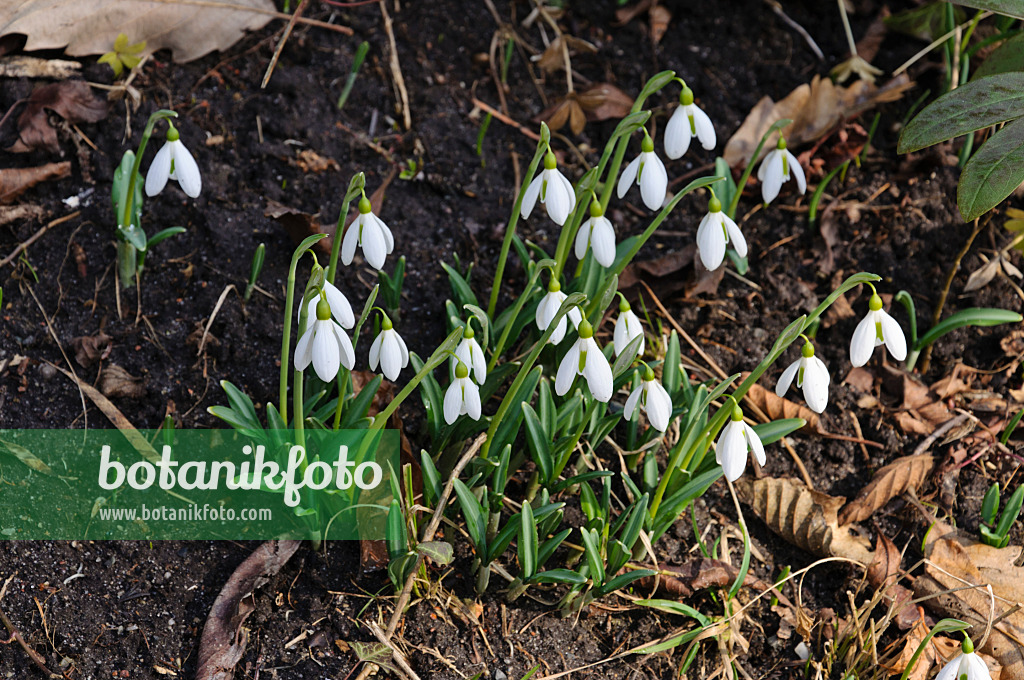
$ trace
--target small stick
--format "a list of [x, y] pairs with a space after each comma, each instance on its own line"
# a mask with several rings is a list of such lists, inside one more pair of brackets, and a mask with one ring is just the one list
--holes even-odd
[[81, 215], [81, 211], [76, 211], [68, 215], [56, 219], [45, 225], [2, 260], [0, 260], [0, 267], [9, 264], [14, 261], [17, 257], [51, 228], [58, 225], [75, 218]]
[[513, 127], [534, 141], [539, 141], [539, 135], [486, 103], [474, 97], [472, 100], [473, 105], [488, 113], [501, 122], [505, 124]]
[[223, 304], [229, 292], [235, 289], [234, 284], [228, 284], [222, 292], [219, 298], [204, 329], [198, 348], [197, 356], [202, 356], [203, 352], [210, 328], [215, 318]]
[[411, 127], [411, 114], [409, 106], [409, 99], [402, 74], [397, 51], [397, 46], [394, 34], [392, 21], [386, 7], [385, 0], [380, 0], [379, 4], [389, 42], [390, 50], [389, 63], [395, 88], [400, 96], [404, 127], [408, 131]]
[[276, 48], [260, 86], [261, 89], [265, 89], [270, 79], [286, 43], [292, 32], [296, 22], [300, 19], [308, 0], [302, 0], [292, 15]]

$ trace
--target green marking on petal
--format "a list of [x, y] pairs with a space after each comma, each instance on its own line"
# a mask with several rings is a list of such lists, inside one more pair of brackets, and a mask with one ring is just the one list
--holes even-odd
[[546, 177], [542, 182], [541, 190], [540, 195], [540, 202], [546, 202], [546, 191], [548, 184]]
[[876, 321], [875, 326], [876, 336], [878, 340], [884, 340], [883, 332], [882, 329], [882, 325], [880, 321]]
[[690, 125], [691, 135], [696, 135], [696, 129], [694, 117], [691, 113], [687, 115]]
[[802, 366], [798, 369], [797, 380], [797, 387], [802, 386], [804, 378], [804, 373], [806, 367]]
[[578, 373], [583, 373], [586, 363], [587, 353], [585, 350], [580, 352], [578, 363]]

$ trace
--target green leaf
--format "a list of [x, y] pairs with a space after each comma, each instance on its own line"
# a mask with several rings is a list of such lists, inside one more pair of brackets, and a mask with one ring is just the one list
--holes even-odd
[[994, 525], [997, 517], [1000, 499], [1000, 487], [997, 481], [989, 488], [984, 497], [981, 512], [982, 519], [985, 524]]
[[533, 460], [537, 466], [540, 479], [545, 486], [550, 485], [552, 481], [553, 463], [551, 452], [551, 442], [540, 419], [532, 407], [527, 403], [523, 402], [521, 406], [524, 418], [528, 446], [533, 456]]
[[186, 229], [180, 226], [175, 226], [159, 231], [151, 237], [147, 239], [146, 246], [147, 250], [153, 246], [170, 237], [179, 234], [184, 233]]
[[681, 354], [678, 334], [674, 329], [671, 333], [663, 364], [662, 382], [667, 392], [674, 397], [679, 390], [682, 383], [681, 364]]
[[917, 349], [922, 349], [933, 343], [943, 335], [963, 326], [991, 326], [1006, 323], [1016, 323], [1021, 321], [1023, 317], [1018, 313], [1007, 310], [992, 308], [967, 308], [959, 311], [937, 324], [920, 338]]
[[453, 546], [449, 543], [442, 541], [429, 541], [418, 544], [416, 547], [417, 552], [429, 558], [436, 564], [440, 566], [445, 566], [451, 563], [454, 555]]
[[386, 541], [389, 558], [394, 561], [408, 552], [408, 537], [405, 522], [404, 514], [398, 499], [392, 499], [387, 518], [386, 535]]
[[374, 398], [377, 394], [383, 380], [383, 376], [377, 375], [358, 392], [349, 402], [345, 409], [341, 423], [340, 429], [349, 429], [354, 428], [359, 421], [367, 417]]
[[774, 420], [768, 423], [760, 424], [753, 427], [763, 445], [773, 443], [794, 432], [800, 429], [806, 425], [806, 421], [801, 418], [784, 419]]
[[640, 334], [631, 340], [617, 358], [612, 368], [613, 377], [621, 376], [630, 366], [637, 356], [640, 344], [644, 341], [644, 334]]
[[524, 501], [520, 518], [520, 528], [518, 546], [518, 552], [519, 560], [522, 571], [522, 581], [529, 581], [536, 572], [538, 561], [538, 535], [537, 526], [530, 503]]
[[572, 530], [567, 528], [543, 542], [538, 550], [537, 567], [542, 567], [569, 535]]
[[659, 643], [637, 650], [636, 653], [648, 655], [671, 649], [688, 642], [703, 631], [699, 627], [698, 629], [686, 632]]
[[1008, 423], [1000, 437], [1000, 443], [1006, 445], [1024, 415], [1024, 409], [1022, 407]]
[[586, 583], [587, 579], [578, 573], [567, 569], [554, 569], [541, 572], [535, 575], [532, 580], [533, 583], [544, 583], [574, 585], [581, 585]]
[[629, 114], [620, 120], [613, 133], [611, 139], [614, 140], [620, 137], [630, 135], [645, 125], [651, 115], [651, 111], [640, 111]]
[[694, 618], [703, 626], [709, 625], [710, 621], [707, 617], [697, 610], [687, 605], [677, 601], [660, 599], [642, 599], [635, 601], [635, 604], [648, 607], [668, 613]]
[[550, 485], [552, 493], [557, 493], [571, 486], [578, 484], [583, 484], [591, 480], [596, 479], [613, 476], [613, 472], [609, 470], [597, 470], [585, 472], [554, 484]]
[[425, 450], [421, 450], [421, 468], [423, 483], [425, 500], [428, 507], [435, 508], [442, 492], [442, 487], [437, 469], [429, 453]]
[[997, 132], [973, 155], [965, 167], [958, 186], [957, 203], [964, 222], [970, 222], [993, 208], [1009, 196], [1024, 180], [1024, 118], [1014, 121]]
[[356, 654], [360, 661], [367, 663], [372, 663], [391, 672], [397, 677], [403, 677], [404, 674], [392, 660], [392, 653], [390, 648], [386, 645], [376, 642], [367, 642], [349, 641], [349, 646]]
[[1024, 4], [1019, 0], [957, 0], [956, 4], [976, 9], [991, 11], [995, 13], [1019, 19], [1024, 19]]
[[646, 492], [633, 507], [631, 511], [629, 519], [622, 532], [621, 539], [627, 549], [632, 550], [639, 537], [645, 521], [647, 518], [647, 512], [649, 497]]
[[721, 157], [717, 157], [715, 161], [714, 172], [717, 176], [721, 177], [724, 181], [712, 185], [716, 192], [718, 198], [723, 206], [729, 206], [737, 190], [737, 186], [733, 178], [731, 169], [728, 163]]
[[973, 80], [940, 97], [924, 109], [903, 129], [898, 144], [898, 153], [905, 153], [918, 150], [941, 142], [1020, 117], [1024, 112], [1024, 73], [1005, 73], [978, 80]]
[[257, 418], [254, 405], [249, 397], [230, 382], [226, 380], [221, 380], [221, 386], [225, 393], [231, 407], [237, 415], [247, 426], [255, 430], [261, 430], [262, 428]]
[[996, 534], [1003, 538], [1007, 537], [1012, 526], [1019, 516], [1024, 500], [1024, 485], [1019, 485], [1007, 503], [1002, 514], [998, 525], [995, 530]]
[[621, 589], [640, 579], [657, 574], [656, 570], [646, 569], [639, 569], [618, 575], [599, 588], [594, 592], [599, 596], [603, 596]]
[[460, 307], [463, 307], [467, 304], [478, 306], [477, 298], [466, 280], [460, 273], [446, 263], [442, 262], [441, 265], [448, 275], [450, 284], [453, 292], [457, 299]]
[[486, 552], [486, 519], [484, 510], [468, 487], [460, 480], [456, 479], [453, 483], [456, 494], [466, 520], [467, 530], [477, 552], [482, 559]]
[[[931, 42], [947, 32], [947, 6], [947, 2], [935, 1], [920, 7], [904, 11], [885, 18], [883, 22], [888, 29], [926, 42]], [[958, 23], [963, 21], [963, 10], [956, 10], [960, 17], [954, 20]]]
[[580, 527], [580, 531], [585, 549], [585, 554], [588, 566], [595, 585], [604, 583], [605, 577], [604, 562], [599, 550], [600, 540], [597, 530], [592, 529], [588, 529]]
[[1024, 35], [1018, 35], [1006, 41], [990, 54], [972, 76], [975, 80], [998, 74], [1016, 71], [1024, 71]]

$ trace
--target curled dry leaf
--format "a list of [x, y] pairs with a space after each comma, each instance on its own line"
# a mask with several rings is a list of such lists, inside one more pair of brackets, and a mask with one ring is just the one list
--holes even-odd
[[887, 602], [896, 602], [898, 610], [895, 620], [900, 629], [907, 630], [921, 619], [917, 606], [910, 602], [913, 596], [911, 591], [899, 583], [902, 555], [898, 548], [879, 530], [877, 537], [873, 560], [867, 569], [866, 576], [868, 583], [875, 589], [883, 592]]
[[99, 382], [99, 388], [103, 395], [109, 398], [125, 397], [135, 399], [145, 396], [146, 390], [144, 379], [134, 377], [121, 367], [115, 364], [108, 364], [102, 371]]
[[839, 514], [839, 520], [842, 525], [865, 520], [895, 497], [910, 489], [917, 490], [934, 470], [935, 460], [931, 454], [922, 454], [902, 457], [878, 470], [871, 480], [858, 494], [855, 499], [847, 504]]
[[32, 92], [17, 120], [18, 137], [8, 149], [10, 152], [19, 153], [37, 150], [46, 150], [58, 154], [60, 150], [56, 130], [49, 122], [48, 113], [50, 110], [71, 124], [90, 122], [96, 122], [103, 119], [107, 113], [107, 105], [103, 99], [94, 95], [86, 82], [79, 80], [69, 80], [42, 86]]
[[630, 113], [634, 100], [618, 88], [608, 83], [598, 83], [582, 91], [570, 93], [533, 118], [535, 122], [545, 121], [552, 130], [558, 130], [568, 124], [574, 134], [580, 134], [587, 122], [601, 121], [621, 118]]
[[[291, 208], [271, 199], [267, 198], [264, 216], [272, 218], [284, 227], [290, 238], [297, 244], [309, 236], [314, 234], [325, 233], [321, 227], [318, 214], [310, 214]], [[314, 244], [313, 248], [325, 255], [329, 255], [331, 251], [332, 236], [328, 236]]]
[[55, 179], [61, 179], [69, 176], [71, 171], [71, 161], [64, 161], [56, 163], [49, 163], [42, 166], [26, 168], [6, 168], [0, 169], [0, 204], [10, 202], [26, 190], [42, 182]]
[[843, 499], [809, 489], [799, 480], [792, 478], [763, 478], [751, 482], [745, 479], [740, 480], [735, 484], [740, 497], [752, 507], [755, 513], [771, 530], [791, 543], [813, 554], [824, 557], [839, 556], [869, 564], [873, 561], [873, 554], [866, 543], [838, 524], [837, 511], [843, 504]]
[[109, 355], [112, 348], [110, 337], [101, 331], [99, 333], [89, 336], [79, 336], [72, 339], [72, 345], [77, 363], [86, 368], [101, 360], [105, 360]]
[[785, 398], [777, 396], [773, 391], [764, 388], [755, 383], [747, 392], [746, 399], [766, 414], [773, 420], [793, 418], [803, 418], [806, 422], [805, 428], [824, 435], [828, 434], [821, 426], [819, 415], [805, 406], [800, 405]]
[[574, 36], [562, 34], [555, 38], [540, 56], [535, 58], [540, 68], [547, 73], [552, 74], [564, 69], [566, 61], [563, 49], [563, 45], [568, 48], [570, 55], [581, 53], [596, 53], [598, 48], [593, 44]]
[[242, 625], [255, 608], [253, 593], [278, 573], [297, 550], [302, 542], [293, 540], [267, 542], [258, 547], [231, 575], [215, 601], [203, 629], [199, 650], [197, 680], [231, 680], [235, 667], [244, 653], [248, 640], [248, 632]]
[[[723, 157], [732, 168], [741, 168], [749, 163], [754, 150], [764, 134], [777, 120], [789, 118], [794, 122], [782, 130], [791, 149], [821, 137], [844, 119], [871, 109], [879, 104], [899, 100], [913, 85], [905, 73], [880, 86], [860, 80], [847, 87], [834, 85], [829, 78], [814, 77], [810, 84], [803, 84], [777, 103], [767, 96], [760, 100], [724, 148]], [[774, 140], [770, 140], [763, 150], [762, 155], [771, 150]]]
[[30, 468], [38, 472], [49, 475], [55, 474], [50, 467], [29, 450], [15, 443], [0, 440], [0, 452], [5, 452], [10, 454]]

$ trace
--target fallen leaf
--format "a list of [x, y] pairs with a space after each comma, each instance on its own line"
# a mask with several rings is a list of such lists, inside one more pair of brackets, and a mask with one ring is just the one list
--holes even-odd
[[88, 367], [100, 360], [106, 360], [112, 348], [111, 338], [101, 331], [91, 336], [79, 336], [72, 339], [72, 346], [74, 350], [76, 362], [83, 367]]
[[54, 179], [61, 179], [69, 176], [71, 171], [71, 161], [65, 161], [29, 168], [0, 168], [0, 203], [8, 203], [30, 188], [42, 182]]
[[943, 397], [906, 372], [886, 365], [884, 369], [883, 382], [887, 389], [900, 400], [900, 409], [895, 415], [897, 422], [905, 433], [928, 435], [953, 417], [944, 400], [957, 393], [965, 387], [962, 382], [942, 383]]
[[0, 440], [0, 451], [5, 451], [13, 456], [30, 468], [38, 472], [49, 475], [54, 475], [53, 470], [29, 450], [17, 444], [8, 441]]
[[322, 173], [329, 170], [336, 171], [340, 171], [340, 166], [334, 159], [328, 158], [324, 158], [312, 150], [308, 149], [304, 149], [299, 152], [295, 163], [299, 169], [306, 173]]
[[557, 131], [568, 124], [573, 134], [579, 134], [585, 126], [586, 117], [580, 104], [576, 93], [570, 93], [537, 116], [536, 119], [545, 121], [551, 130]]
[[867, 565], [874, 561], [872, 552], [864, 541], [850, 533], [848, 529], [839, 525], [836, 515], [844, 500], [808, 488], [799, 480], [791, 478], [764, 478], [752, 481], [742, 478], [735, 484], [740, 498], [749, 504], [757, 515], [772, 531], [798, 547], [821, 557], [840, 556], [855, 560]]
[[397, 677], [404, 677], [404, 674], [392, 660], [392, 650], [386, 645], [379, 642], [369, 642], [349, 641], [349, 645], [361, 662], [369, 664], [374, 664], [391, 672]]
[[[297, 244], [309, 236], [314, 234], [325, 233], [321, 227], [318, 214], [310, 214], [291, 208], [271, 199], [267, 198], [264, 216], [272, 218], [284, 227], [292, 241]], [[313, 248], [325, 255], [329, 255], [331, 251], [332, 236], [328, 236], [314, 244]]]
[[667, 31], [668, 25], [672, 18], [672, 12], [662, 5], [655, 5], [648, 12], [649, 17], [651, 40], [655, 45], [659, 44], [664, 35]]
[[78, 62], [55, 59], [45, 59], [21, 55], [0, 57], [0, 77], [15, 78], [43, 78], [63, 80], [77, 75], [83, 66]]
[[570, 55], [582, 53], [596, 53], [598, 48], [591, 43], [571, 35], [562, 34], [556, 37], [539, 57], [534, 58], [541, 69], [547, 73], [552, 74], [564, 69], [566, 61], [563, 45], [568, 49]]
[[649, 10], [653, 3], [653, 0], [642, 0], [635, 4], [618, 8], [615, 13], [616, 21], [613, 25], [621, 27], [627, 24], [644, 12]]
[[[763, 97], [748, 115], [741, 126], [728, 142], [722, 156], [731, 167], [738, 169], [749, 164], [755, 148], [764, 134], [776, 121], [787, 118], [794, 122], [782, 130], [790, 149], [822, 137], [844, 119], [871, 109], [879, 104], [898, 100], [914, 85], [904, 73], [879, 87], [860, 79], [847, 87], [833, 85], [831, 80], [816, 75], [810, 84], [803, 84], [777, 103], [767, 96]], [[769, 140], [762, 152], [762, 156], [772, 149], [775, 140]]]
[[101, 54], [109, 51], [120, 33], [125, 33], [134, 42], [146, 41], [146, 54], [169, 48], [176, 62], [183, 63], [196, 59], [213, 51], [226, 49], [242, 38], [246, 31], [256, 30], [267, 24], [277, 12], [271, 0], [232, 0], [226, 7], [213, 3], [153, 2], [134, 0], [28, 0], [16, 4], [6, 3], [0, 11], [0, 36], [15, 33], [27, 35], [26, 52], [56, 49], [73, 56]]
[[24, 108], [17, 119], [17, 139], [9, 146], [8, 151], [18, 153], [41, 150], [59, 153], [60, 149], [56, 129], [49, 123], [48, 110], [53, 112], [71, 124], [90, 122], [96, 122], [103, 119], [107, 113], [107, 104], [102, 98], [95, 96], [86, 82], [79, 80], [67, 80], [60, 82], [42, 86], [35, 89], [24, 104]]
[[982, 288], [990, 283], [999, 272], [1001, 259], [997, 258], [988, 262], [978, 269], [971, 273], [963, 289], [964, 293], [969, 292]]
[[855, 389], [863, 393], [870, 393], [873, 388], [875, 380], [874, 375], [866, 369], [858, 367], [851, 370], [842, 382], [849, 385]]
[[269, 541], [259, 546], [231, 575], [214, 602], [203, 629], [199, 646], [197, 680], [232, 680], [235, 665], [241, 660], [248, 642], [248, 632], [243, 625], [248, 616], [255, 610], [254, 591], [266, 584], [270, 578], [279, 572], [302, 544], [299, 540]]
[[609, 83], [603, 82], [592, 85], [578, 93], [578, 100], [588, 121], [593, 122], [623, 118], [631, 112], [635, 100], [619, 88]]
[[796, 418], [803, 418], [806, 422], [805, 427], [819, 434], [827, 434], [821, 425], [819, 415], [805, 406], [800, 405], [785, 398], [777, 396], [774, 391], [766, 389], [755, 383], [747, 392], [746, 399], [761, 410], [773, 420]]
[[126, 370], [115, 364], [109, 364], [104, 367], [99, 380], [99, 388], [103, 395], [109, 398], [115, 398], [124, 397], [132, 399], [137, 399], [146, 395], [144, 379], [131, 376]]
[[[893, 675], [904, 673], [917, 653], [918, 649], [928, 635], [930, 628], [922, 616], [916, 623], [903, 640], [903, 647], [899, 656], [892, 665], [886, 665], [886, 669]], [[938, 655], [939, 645], [935, 640], [941, 636], [932, 637], [924, 650], [917, 659], [913, 668], [907, 676], [907, 680], [925, 680], [929, 677], [932, 667], [942, 660]]]
[[935, 459], [929, 453], [902, 457], [878, 470], [867, 485], [842, 510], [839, 515], [839, 521], [841, 525], [862, 521], [868, 518], [877, 510], [883, 507], [892, 499], [910, 489], [917, 490], [935, 469]]
[[912, 591], [900, 584], [902, 554], [891, 540], [890, 540], [879, 530], [877, 537], [873, 559], [866, 572], [867, 581], [875, 589], [883, 592], [887, 602], [895, 602], [898, 610], [895, 620], [900, 628], [904, 630], [908, 629], [921, 619], [916, 605], [911, 602], [913, 596]]

